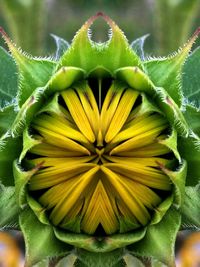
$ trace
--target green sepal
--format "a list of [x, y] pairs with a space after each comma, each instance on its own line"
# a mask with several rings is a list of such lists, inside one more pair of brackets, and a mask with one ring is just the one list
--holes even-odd
[[154, 211], [154, 213], [152, 217], [151, 223], [150, 223], [151, 225], [159, 223], [162, 219], [163, 217], [169, 209], [171, 206], [173, 202], [174, 198], [173, 194], [172, 194], [163, 201], [161, 203]]
[[50, 35], [53, 37], [53, 38], [56, 44], [56, 52], [54, 57], [56, 61], [60, 59], [60, 58], [66, 51], [70, 46], [68, 42], [62, 38], [53, 34]]
[[136, 66], [132, 66], [134, 67], [124, 67], [116, 70], [115, 73], [115, 78], [119, 80], [125, 82], [132, 88], [139, 91], [145, 92], [150, 95], [155, 93], [153, 84], [146, 74], [139, 68]]
[[0, 228], [4, 228], [2, 229], [9, 228], [7, 229], [14, 228], [18, 228], [18, 224], [19, 208], [16, 202], [15, 189], [14, 187], [8, 186], [10, 187], [5, 187], [2, 185], [0, 185]]
[[189, 125], [191, 130], [200, 137], [200, 108], [196, 108], [195, 106], [190, 105], [186, 105], [184, 112], [184, 116]]
[[32, 137], [29, 132], [28, 128], [27, 127], [24, 129], [23, 136], [23, 149], [20, 155], [19, 159], [19, 163], [21, 163], [22, 159], [24, 158], [26, 154], [30, 149], [36, 145], [40, 144], [42, 142], [39, 140], [37, 140], [33, 138]]
[[142, 229], [138, 230], [133, 233], [119, 234], [108, 236], [105, 238], [95, 238], [91, 236], [85, 234], [81, 234], [67, 233], [67, 232], [57, 228], [54, 228], [55, 234], [58, 239], [68, 244], [70, 244], [78, 248], [82, 248], [88, 251], [95, 252], [102, 252], [100, 253], [112, 251], [116, 249], [121, 248], [134, 243], [140, 240], [144, 237], [146, 232], [146, 228], [145, 227]]
[[31, 122], [33, 118], [39, 110], [42, 105], [43, 105], [44, 101], [44, 97], [43, 92], [44, 92], [44, 88], [37, 88], [32, 95], [28, 98], [19, 111], [11, 128], [11, 132], [13, 136], [18, 136], [22, 134], [25, 126], [26, 126]]
[[168, 147], [174, 154], [176, 158], [179, 162], [179, 163], [181, 162], [181, 158], [177, 148], [177, 133], [175, 129], [172, 129], [172, 131], [170, 135], [165, 139], [162, 139], [158, 141], [159, 143], [164, 145]]
[[194, 136], [191, 136], [187, 138], [182, 138], [180, 137], [178, 141], [178, 150], [180, 153], [182, 158], [186, 160], [187, 162], [188, 167], [187, 171], [186, 186], [194, 186], [200, 182], [200, 140], [198, 137]]
[[15, 109], [15, 108], [14, 104], [10, 104], [12, 105], [5, 106], [4, 108], [0, 109], [0, 137], [8, 131], [16, 117], [17, 113]]
[[18, 160], [15, 160], [13, 163], [13, 173], [15, 180], [15, 185], [16, 197], [18, 205], [22, 208], [27, 204], [27, 197], [26, 199], [27, 191], [27, 184], [32, 176], [38, 171], [39, 167], [40, 166], [37, 166], [32, 169], [28, 171], [24, 171], [20, 165], [19, 164]]
[[141, 60], [145, 60], [144, 47], [145, 40], [146, 40], [149, 35], [150, 34], [147, 34], [143, 36], [136, 39], [132, 42], [130, 46], [132, 47], [132, 48], [141, 59]]
[[[78, 32], [73, 41], [70, 47], [66, 52], [61, 58], [58, 68], [65, 66], [73, 66], [84, 69], [87, 73], [99, 66], [102, 66], [112, 72], [119, 68], [127, 66], [137, 66], [142, 68], [142, 64], [139, 58], [129, 45], [128, 42], [123, 33], [113, 21], [108, 17], [102, 13], [98, 13], [97, 15], [90, 18], [82, 27]], [[93, 23], [98, 17], [102, 17], [110, 27], [112, 31], [112, 35], [108, 41], [104, 43], [96, 43], [92, 41], [88, 35], [88, 31], [90, 27]]]
[[14, 98], [16, 97], [18, 88], [17, 73], [17, 68], [15, 63], [11, 56], [1, 47], [0, 48], [0, 75], [1, 79], [0, 88], [0, 107], [3, 107], [9, 103], [12, 103]]
[[173, 128], [174, 127], [179, 135], [181, 136], [185, 136], [187, 137], [189, 133], [189, 127], [184, 117], [182, 112], [179, 108], [177, 104], [175, 102], [168, 94], [163, 88], [157, 87], [154, 89], [156, 90], [155, 101], [160, 109], [162, 110], [172, 127]]
[[181, 221], [181, 216], [177, 210], [171, 208], [167, 212], [163, 218], [159, 223], [154, 225], [150, 225], [147, 230], [145, 237], [140, 241], [126, 248], [131, 253], [136, 256], [146, 257], [156, 259], [167, 265], [171, 267], [175, 267], [174, 248], [177, 233], [180, 227]]
[[72, 251], [72, 247], [60, 241], [55, 237], [52, 226], [42, 224], [37, 218], [31, 209], [27, 208], [20, 213], [19, 220], [21, 229], [25, 240], [26, 248], [26, 260], [25, 264], [27, 267], [31, 267], [35, 264], [42, 260], [54, 257], [58, 257], [67, 255]]
[[153, 83], [158, 87], [162, 87], [167, 91], [170, 96], [180, 108], [181, 105], [183, 100], [181, 86], [181, 78], [183, 65], [191, 49], [193, 44], [198, 36], [198, 32], [196, 32], [186, 45], [175, 54], [166, 58], [160, 59], [153, 59], [145, 62], [144, 65], [147, 70], [149, 76]]
[[200, 67], [200, 59], [199, 61], [200, 55], [200, 47], [198, 47], [188, 58], [186, 62], [183, 67], [182, 82], [182, 88], [184, 96], [187, 100], [187, 102], [191, 103], [199, 108], [200, 108], [200, 77], [199, 73]]
[[[122, 260], [123, 256], [125, 252], [124, 249], [118, 249], [111, 252], [103, 253], [92, 253], [83, 249], [76, 249], [76, 254], [78, 259], [76, 263], [75, 264], [76, 267], [79, 266], [79, 267], [83, 266], [88, 267], [103, 267], [101, 266], [108, 267], [116, 267], [119, 266], [120, 267], [127, 266], [122, 264]], [[119, 265], [118, 265], [119, 261], [121, 264]]]
[[35, 214], [40, 222], [43, 224], [45, 224], [49, 225], [50, 223], [47, 217], [46, 211], [44, 207], [37, 201], [32, 197], [31, 197], [29, 193], [28, 192], [26, 196], [27, 202], [29, 206]]
[[140, 108], [137, 113], [137, 116], [144, 115], [142, 114], [149, 113], [155, 113], [153, 112], [160, 113], [162, 115], [164, 115], [162, 111], [155, 105], [156, 104], [152, 102], [148, 96], [147, 98], [147, 95], [142, 93], [141, 95], [142, 97], [142, 102]]
[[54, 96], [49, 98], [41, 108], [38, 112], [38, 114], [40, 114], [44, 112], [47, 112], [51, 114], [56, 114], [60, 116], [65, 116], [63, 112], [62, 112], [59, 103], [58, 105], [58, 100], [59, 94], [57, 93], [58, 94], [54, 94]]
[[14, 180], [12, 168], [13, 164], [13, 162], [19, 155], [22, 149], [22, 142], [21, 138], [13, 138], [10, 136], [9, 136], [2, 139], [0, 141], [0, 181], [3, 185], [8, 186], [13, 186], [14, 184]]
[[85, 74], [84, 70], [79, 68], [73, 67], [61, 67], [63, 68], [59, 69], [57, 73], [55, 73], [55, 74], [50, 81], [49, 80], [48, 86], [45, 92], [46, 94], [53, 93], [64, 90], [68, 88], [74, 83], [77, 81], [85, 79], [84, 78]]
[[179, 207], [181, 206], [184, 200], [185, 190], [185, 184], [187, 173], [187, 163], [184, 159], [182, 163], [177, 170], [173, 171], [169, 169], [164, 166], [160, 166], [163, 172], [169, 177], [172, 182], [174, 186], [174, 204]]
[[200, 229], [200, 184], [196, 185], [198, 186], [192, 187], [186, 187], [185, 192], [185, 197], [183, 205], [181, 209], [182, 219], [182, 227], [185, 228], [196, 228]]

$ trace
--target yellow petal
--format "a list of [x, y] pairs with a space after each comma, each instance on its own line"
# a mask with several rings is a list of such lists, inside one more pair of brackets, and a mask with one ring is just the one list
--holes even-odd
[[59, 134], [67, 137], [74, 140], [84, 143], [88, 143], [88, 141], [83, 134], [79, 132], [80, 131], [74, 129], [68, 125], [67, 126], [66, 120], [61, 122], [60, 117], [58, 121], [58, 119], [49, 115], [43, 114], [41, 116], [37, 117], [37, 118], [34, 123], [34, 125], [36, 125], [42, 127]]
[[52, 145], [55, 145], [68, 150], [80, 152], [87, 155], [90, 155], [90, 153], [88, 149], [74, 141], [62, 135], [63, 134], [56, 133], [50, 130], [37, 125], [34, 125], [34, 127], [44, 138], [46, 142]]
[[72, 165], [89, 162], [93, 160], [96, 156], [94, 156], [96, 155], [92, 156], [74, 157], [55, 158], [45, 157], [40, 157], [36, 159], [30, 160], [28, 161], [36, 165], [41, 163], [42, 161], [42, 167], [49, 167], [53, 166], [57, 168], [59, 168], [64, 165], [72, 164]]
[[88, 119], [85, 111], [77, 95], [72, 89], [68, 89], [68, 90], [62, 92], [61, 94], [66, 104], [73, 119], [80, 130], [83, 134], [89, 141], [93, 143], [95, 140], [95, 136], [92, 129]]
[[126, 121], [137, 98], [139, 94], [138, 92], [131, 89], [127, 89], [122, 96], [119, 103], [117, 107], [114, 115], [111, 121], [110, 125], [108, 129], [105, 137], [105, 141], [108, 143], [114, 138], [121, 129]]
[[97, 228], [100, 223], [107, 234], [111, 234], [117, 231], [118, 225], [118, 221], [112, 207], [110, 200], [106, 191], [101, 181], [102, 180], [100, 180], [97, 185], [90, 201], [82, 221], [82, 227], [84, 231], [90, 234], [93, 234]]
[[133, 137], [149, 131], [163, 125], [166, 125], [166, 120], [159, 115], [155, 114], [156, 115], [152, 115], [145, 118], [144, 117], [140, 120], [133, 120], [132, 123], [130, 123], [129, 127], [124, 130], [123, 130], [118, 134], [115, 137], [112, 141], [111, 143], [115, 143], [124, 141]]
[[121, 198], [126, 204], [129, 209], [135, 217], [141, 224], [146, 225], [148, 221], [150, 218], [150, 216], [147, 210], [141, 202], [141, 201], [131, 194], [130, 193], [124, 186], [120, 178], [116, 173], [112, 171], [108, 168], [102, 165], [101, 168], [101, 170], [105, 173], [113, 187], [119, 194]]
[[81, 156], [84, 154], [81, 152], [67, 150], [63, 148], [53, 145], [51, 145], [46, 143], [42, 143], [40, 144], [35, 146], [30, 149], [30, 152], [37, 155], [49, 157], [68, 157]]
[[50, 216], [50, 218], [55, 225], [59, 224], [64, 218], [75, 204], [77, 200], [78, 200], [82, 197], [84, 197], [84, 191], [86, 190], [94, 176], [99, 169], [99, 166], [96, 166], [84, 174], [82, 176], [78, 181], [74, 183], [72, 187], [65, 191], [65, 197], [55, 206]]
[[156, 142], [156, 139], [159, 134], [165, 129], [166, 129], [167, 125], [163, 125], [163, 126], [158, 127], [141, 134], [140, 134], [117, 146], [110, 152], [110, 155], [115, 155], [122, 152], [128, 151], [139, 148], [144, 146], [149, 145]]
[[100, 118], [99, 111], [95, 98], [90, 88], [88, 87], [85, 88], [80, 90], [77, 90], [77, 94], [79, 95], [83, 108], [84, 109], [89, 122], [90, 122], [91, 128], [92, 128], [95, 135], [97, 137], [99, 129]]
[[163, 163], [161, 164], [165, 165], [170, 162], [170, 160], [157, 157], [148, 157], [142, 158], [130, 157], [108, 156], [104, 155], [104, 159], [105, 157], [108, 161], [118, 163], [127, 165], [125, 164], [130, 163], [130, 164], [139, 163], [140, 165], [146, 167], [144, 166], [154, 167], [158, 167], [161, 165], [158, 163]]
[[89, 163], [83, 163], [79, 164], [60, 164], [60, 166], [46, 168], [37, 172], [31, 179], [29, 186], [30, 191], [31, 190], [38, 190], [50, 187], [67, 180], [78, 175], [87, 171], [95, 166], [95, 164]]
[[144, 185], [154, 188], [162, 190], [170, 190], [171, 188], [171, 184], [169, 178], [160, 170], [155, 169], [150, 167], [146, 167], [140, 164], [136, 163], [126, 164], [111, 163], [107, 163], [103, 165], [116, 173], [118, 173]]
[[160, 156], [166, 154], [170, 152], [169, 148], [161, 144], [157, 143], [153, 143], [153, 144], [148, 145], [140, 147], [140, 148], [135, 149], [131, 151], [128, 151], [120, 152], [117, 154], [118, 156], [137, 157], [147, 157]]
[[104, 101], [103, 104], [100, 116], [101, 121], [100, 124], [101, 129], [103, 137], [104, 137], [106, 133], [112, 119], [118, 106], [121, 96], [124, 90], [124, 88], [119, 87], [115, 84], [113, 84], [107, 93]]

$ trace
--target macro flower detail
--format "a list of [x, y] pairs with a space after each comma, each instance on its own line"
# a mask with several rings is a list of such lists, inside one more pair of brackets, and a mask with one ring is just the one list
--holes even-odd
[[[172, 187], [169, 177], [161, 170], [160, 165], [170, 164], [173, 159], [167, 159], [166, 155], [170, 154], [170, 149], [161, 142], [167, 137], [165, 132], [169, 126], [163, 115], [152, 111], [142, 111], [143, 103], [141, 93], [113, 82], [103, 99], [100, 93], [104, 91], [103, 85], [96, 94], [102, 98], [97, 101], [94, 95], [94, 89], [89, 87], [87, 83], [77, 88], [66, 90], [57, 96], [59, 112], [50, 113], [44, 112], [39, 114], [34, 120], [31, 126], [35, 132], [35, 139], [41, 142], [30, 150], [27, 159], [28, 163], [41, 165], [39, 171], [30, 179], [29, 188], [33, 196], [40, 190], [44, 190], [38, 200], [45, 209], [50, 212], [50, 219], [53, 224], [70, 230], [76, 227], [75, 231], [91, 234], [97, 233], [100, 224], [106, 235], [138, 228], [148, 223], [154, 210], [170, 192]], [[126, 222], [130, 224], [126, 230]], [[81, 225], [77, 227], [76, 221]], [[74, 222], [72, 227], [70, 221]]]
[[[141, 258], [153, 258], [169, 266], [174, 266], [174, 246], [177, 233], [182, 226], [190, 224], [199, 227], [199, 161], [200, 157], [199, 122], [199, 110], [189, 101], [187, 87], [188, 80], [182, 73], [182, 67], [191, 68], [190, 60], [186, 59], [200, 31], [198, 29], [185, 46], [172, 56], [159, 59], [141, 59], [129, 45], [123, 33], [111, 19], [100, 12], [87, 21], [78, 32], [72, 43], [60, 57], [45, 59], [34, 58], [23, 53], [13, 44], [1, 28], [1, 32], [18, 67], [18, 85], [11, 101], [2, 108], [0, 115], [0, 158], [1, 200], [5, 205], [0, 206], [0, 212], [7, 214], [0, 222], [1, 226], [14, 224], [22, 230], [26, 245], [26, 266], [32, 266], [42, 260], [60, 259], [72, 253], [78, 258], [74, 266], [103, 266], [107, 267], [126, 266], [125, 255], [129, 254]], [[88, 32], [94, 21], [99, 18], [103, 18], [112, 30], [109, 40], [104, 43], [95, 43]], [[8, 85], [4, 92], [4, 100], [9, 101], [11, 80], [7, 77]], [[3, 51], [3, 55], [14, 71], [15, 66], [10, 55]], [[195, 52], [189, 58], [196, 60]]]

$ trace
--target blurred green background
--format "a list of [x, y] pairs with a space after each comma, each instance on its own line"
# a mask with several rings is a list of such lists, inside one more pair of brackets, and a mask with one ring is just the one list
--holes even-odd
[[[155, 55], [166, 55], [176, 50], [183, 45], [200, 24], [200, 0], [93, 0], [95, 1], [87, 0], [0, 0], [0, 24], [8, 33], [17, 45], [29, 53], [36, 55], [50, 55], [55, 48], [53, 40], [49, 33], [55, 34], [65, 39], [70, 43], [75, 33], [88, 18], [100, 11], [104, 12], [114, 20], [125, 33], [130, 42], [143, 35], [150, 33], [150, 37], [145, 45], [145, 48], [150, 56]], [[99, 32], [99, 36], [94, 35], [93, 40], [106, 39], [106, 33], [107, 29], [105, 26], [101, 28], [101, 24], [97, 22], [94, 26], [93, 31]], [[3, 44], [1, 39], [1, 45]]]

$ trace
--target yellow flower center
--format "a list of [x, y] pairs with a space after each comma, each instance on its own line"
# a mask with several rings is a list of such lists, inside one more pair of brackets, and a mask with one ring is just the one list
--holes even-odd
[[169, 164], [171, 160], [167, 156], [170, 152], [169, 148], [161, 144], [160, 140], [165, 139], [168, 123], [162, 115], [157, 112], [144, 111], [141, 94], [134, 90], [113, 82], [105, 96], [92, 91], [89, 85], [85, 83], [77, 88], [67, 89], [59, 94], [59, 109], [49, 112], [40, 113], [35, 119], [32, 125], [33, 134], [35, 139], [41, 140], [41, 143], [33, 147], [29, 152], [28, 162], [35, 165], [39, 164], [41, 167], [31, 179], [29, 185], [30, 192], [46, 210], [53, 225], [57, 225], [61, 228], [91, 234], [98, 234], [100, 228], [107, 234], [126, 231], [144, 226], [150, 221], [153, 213], [160, 203], [166, 198], [167, 192], [171, 191], [171, 184], [168, 177], [159, 166]]

